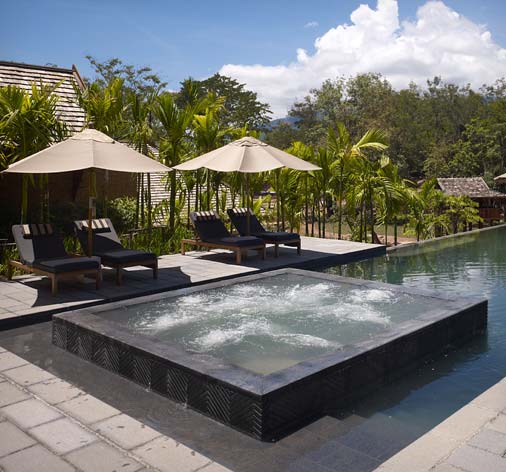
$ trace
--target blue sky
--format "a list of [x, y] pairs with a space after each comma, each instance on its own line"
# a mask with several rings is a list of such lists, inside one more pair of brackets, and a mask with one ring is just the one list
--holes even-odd
[[[296, 50], [301, 47], [313, 55], [315, 39], [340, 24], [350, 23], [350, 14], [362, 3], [367, 3], [372, 9], [376, 8], [376, 0], [363, 1], [347, 0], [278, 0], [247, 2], [233, 0], [183, 2], [179, 1], [81, 0], [77, 2], [61, 0], [3, 0], [2, 11], [4, 16], [0, 30], [0, 59], [39, 64], [52, 63], [69, 68], [74, 62], [83, 75], [89, 76], [91, 72], [83, 56], [90, 54], [101, 60], [116, 56], [128, 63], [151, 66], [172, 88], [176, 88], [179, 81], [188, 76], [200, 78], [213, 74], [225, 64], [261, 64], [265, 66], [287, 65], [296, 60]], [[502, 47], [506, 46], [505, 7], [501, 0], [446, 0], [444, 4], [479, 25], [485, 25], [495, 42]], [[399, 20], [415, 19], [417, 10], [426, 1], [410, 0], [398, 0]], [[317, 26], [303, 27], [310, 22], [318, 22]]]

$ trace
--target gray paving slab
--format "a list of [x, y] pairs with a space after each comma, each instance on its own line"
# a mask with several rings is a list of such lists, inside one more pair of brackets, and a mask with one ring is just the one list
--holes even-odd
[[502, 472], [506, 471], [506, 458], [491, 453], [468, 445], [465, 445], [458, 449], [448, 458], [446, 462], [467, 472]]
[[106, 437], [115, 443], [126, 449], [132, 449], [148, 442], [162, 435], [160, 433], [138, 421], [124, 414], [121, 414], [92, 425], [92, 428], [100, 434]]
[[120, 414], [121, 412], [114, 408], [90, 395], [85, 394], [64, 402], [58, 405], [58, 408], [64, 411], [85, 424], [89, 424], [96, 423], [107, 418]]
[[3, 457], [14, 452], [24, 449], [35, 444], [36, 441], [10, 422], [6, 421], [0, 422], [0, 457]]
[[86, 394], [82, 390], [58, 378], [52, 378], [52, 379], [35, 384], [28, 387], [28, 390], [50, 404], [55, 405], [72, 399], [78, 396]]
[[501, 456], [506, 456], [506, 434], [501, 433], [490, 429], [483, 429], [471, 439], [468, 443], [470, 445], [487, 451]]
[[496, 431], [498, 431], [504, 434], [506, 434], [506, 414], [499, 414], [498, 416], [493, 419], [490, 423], [488, 423], [486, 427]]
[[162, 472], [172, 472], [176, 470], [179, 472], [192, 472], [212, 463], [209, 459], [199, 454], [185, 446], [167, 437], [160, 437], [134, 450], [134, 454], [140, 457], [150, 465], [157, 468]]
[[200, 469], [198, 469], [198, 472], [202, 471], [203, 472], [229, 472], [231, 471], [227, 468], [215, 462], [213, 462], [209, 464]]
[[28, 364], [28, 362], [20, 357], [12, 353], [8, 352], [0, 353], [0, 372], [17, 367]]
[[97, 436], [86, 430], [68, 418], [63, 418], [37, 426], [29, 430], [29, 433], [41, 443], [58, 454], [64, 454], [87, 445], [98, 440]]
[[96, 442], [72, 452], [66, 455], [66, 459], [78, 468], [83, 472], [136, 472], [144, 466], [133, 459], [133, 458], [121, 453], [119, 450], [103, 442]]
[[47, 406], [39, 400], [33, 399], [29, 399], [24, 401], [10, 405], [0, 409], [0, 413], [21, 427], [21, 428], [28, 429], [46, 422], [52, 421], [62, 416], [59, 412]]
[[455, 467], [447, 463], [443, 463], [436, 465], [434, 468], [430, 469], [430, 472], [462, 472], [462, 469], [460, 468]]
[[27, 394], [17, 387], [9, 382], [5, 381], [5, 382], [0, 383], [0, 407], [4, 407], [8, 405], [22, 401], [31, 398]]
[[74, 472], [76, 469], [56, 455], [39, 445], [32, 446], [0, 459], [0, 467], [5, 472]]
[[28, 364], [22, 366], [4, 371], [3, 374], [4, 376], [22, 386], [27, 386], [48, 380], [54, 378], [54, 376], [48, 372], [32, 364]]

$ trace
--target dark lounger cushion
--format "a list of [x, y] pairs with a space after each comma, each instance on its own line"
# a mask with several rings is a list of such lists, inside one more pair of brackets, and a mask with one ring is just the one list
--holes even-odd
[[197, 220], [194, 224], [197, 231], [202, 240], [206, 241], [210, 241], [212, 239], [230, 237], [230, 234], [226, 228], [221, 220], [215, 219], [205, 221], [201, 221]]
[[111, 251], [101, 252], [94, 251], [101, 259], [103, 264], [107, 265], [108, 262], [115, 264], [119, 264], [132, 263], [139, 261], [145, 261], [152, 260], [154, 264], [155, 260], [156, 262], [157, 256], [153, 253], [133, 250], [125, 249], [120, 249]]
[[296, 242], [300, 241], [300, 235], [296, 233], [282, 232], [264, 232], [260, 233], [254, 233], [254, 235], [266, 241], [279, 242], [283, 241], [288, 242]]
[[[240, 235], [248, 235], [248, 215], [245, 209], [228, 209], [227, 213], [233, 224], [236, 228]], [[260, 234], [261, 233], [266, 232], [264, 228], [259, 221], [255, 215], [250, 213], [249, 232], [250, 235]]]
[[52, 273], [63, 273], [91, 269], [100, 269], [100, 259], [97, 257], [67, 257], [65, 258], [59, 258], [44, 260], [35, 260], [32, 265], [34, 267]]
[[256, 246], [261, 246], [265, 243], [263, 240], [254, 236], [250, 236], [234, 237], [230, 236], [228, 237], [208, 239], [206, 241], [213, 243], [226, 245], [231, 246], [243, 247]]

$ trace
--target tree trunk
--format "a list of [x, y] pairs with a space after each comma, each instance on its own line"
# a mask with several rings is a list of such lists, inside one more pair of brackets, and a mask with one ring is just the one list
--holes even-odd
[[150, 173], [147, 173], [147, 221], [149, 240], [151, 243], [152, 225], [152, 211], [151, 190], [151, 177]]
[[176, 193], [176, 189], [177, 181], [175, 172], [171, 172], [170, 179], [170, 185], [169, 206], [170, 204], [169, 213], [169, 229], [171, 236], [174, 234], [175, 226], [175, 211]]
[[195, 211], [199, 212], [200, 194], [200, 173], [198, 169], [196, 172], [195, 197]]
[[308, 216], [309, 209], [309, 205], [308, 184], [308, 176], [306, 172], [305, 177], [305, 235], [308, 236], [309, 234], [309, 225], [308, 221], [309, 215]]
[[23, 224], [27, 222], [28, 199], [28, 181], [29, 177], [26, 173], [22, 175], [21, 190], [21, 204], [20, 223]]
[[340, 167], [340, 173], [338, 191], [338, 239], [342, 239], [342, 196], [343, 190], [342, 185], [343, 173], [342, 164]]
[[313, 201], [311, 213], [311, 237], [314, 237], [314, 228], [315, 218], [314, 216], [315, 212], [315, 208], [314, 201]]
[[140, 173], [141, 183], [141, 194], [140, 211], [140, 215], [141, 227], [144, 228], [145, 226], [145, 201], [144, 180], [144, 175]]
[[139, 222], [140, 202], [140, 180], [141, 174], [137, 174], [136, 177], [136, 200], [135, 221], [135, 228], [139, 228]]
[[277, 228], [278, 233], [280, 230], [280, 204], [279, 183], [279, 171], [275, 169], [275, 182], [276, 202], [276, 210]]

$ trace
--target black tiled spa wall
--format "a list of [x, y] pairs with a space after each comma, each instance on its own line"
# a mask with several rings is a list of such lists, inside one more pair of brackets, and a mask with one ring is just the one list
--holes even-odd
[[[233, 371], [229, 382], [214, 378], [209, 374], [180, 365], [172, 360], [121, 341], [121, 330], [117, 335], [111, 336], [96, 329], [96, 323], [73, 322], [73, 316], [79, 317], [79, 313], [68, 315], [55, 316], [53, 320], [53, 343], [57, 346], [178, 402], [182, 402], [210, 417], [261, 440], [276, 440], [290, 432], [327, 412], [341, 408], [361, 394], [375, 389], [399, 375], [404, 370], [423, 358], [452, 344], [458, 344], [485, 330], [487, 319], [487, 302], [483, 301], [457, 313], [451, 313], [429, 324], [389, 340], [384, 343], [363, 348], [351, 346], [351, 355], [336, 354], [333, 365], [332, 356], [313, 360], [311, 369], [299, 364], [287, 369], [281, 380], [277, 373], [266, 376], [251, 374], [253, 388], [249, 392], [247, 385], [233, 385]], [[238, 368], [230, 366], [231, 372]]]

